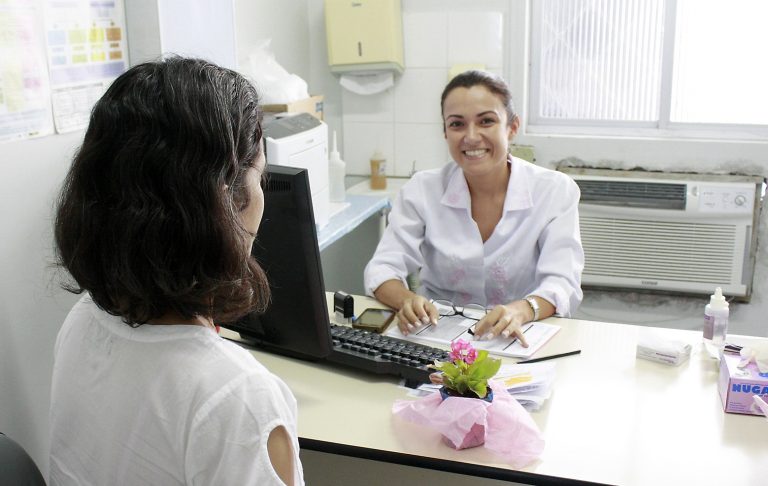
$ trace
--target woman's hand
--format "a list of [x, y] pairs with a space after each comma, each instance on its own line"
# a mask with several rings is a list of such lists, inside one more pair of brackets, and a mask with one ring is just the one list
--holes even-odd
[[425, 298], [407, 289], [403, 283], [399, 280], [394, 279], [383, 282], [373, 293], [376, 299], [393, 309], [397, 310], [398, 326], [400, 330], [404, 335], [408, 335], [411, 330], [425, 324], [437, 324], [438, 312], [434, 305]]
[[432, 303], [424, 297], [416, 294], [413, 294], [402, 301], [402, 305], [397, 314], [398, 322], [398, 327], [403, 334], [407, 335], [416, 328], [422, 325], [437, 324], [438, 316], [438, 311]]
[[521, 326], [533, 319], [533, 312], [529, 304], [525, 300], [520, 300], [504, 305], [497, 305], [482, 319], [475, 325], [475, 339], [492, 339], [497, 336], [508, 337], [513, 336], [517, 337], [523, 347], [529, 347], [524, 335]]

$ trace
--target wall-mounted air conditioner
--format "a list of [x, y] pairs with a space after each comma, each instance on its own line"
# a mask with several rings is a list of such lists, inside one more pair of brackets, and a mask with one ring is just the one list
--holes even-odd
[[745, 301], [750, 299], [757, 241], [757, 227], [764, 181], [761, 177], [671, 173], [563, 167], [559, 170], [571, 176], [581, 188], [581, 198], [579, 206], [581, 235], [585, 254], [585, 267], [581, 281], [585, 288], [639, 289], [692, 294], [711, 294], [715, 287], [721, 287], [724, 293]]

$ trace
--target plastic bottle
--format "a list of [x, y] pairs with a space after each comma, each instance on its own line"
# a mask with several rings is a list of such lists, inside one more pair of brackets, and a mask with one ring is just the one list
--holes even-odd
[[371, 170], [370, 188], [376, 190], [385, 190], [387, 185], [386, 174], [386, 160], [382, 153], [377, 149], [370, 160]]
[[345, 202], [345, 172], [346, 164], [341, 158], [337, 148], [336, 132], [334, 130], [333, 135], [333, 144], [329, 159], [329, 175], [330, 197], [330, 201], [335, 202]]
[[710, 303], [705, 306], [705, 320], [703, 332], [703, 336], [705, 347], [711, 356], [718, 358], [725, 344], [729, 318], [729, 305], [722, 293], [722, 289], [718, 286], [710, 299]]

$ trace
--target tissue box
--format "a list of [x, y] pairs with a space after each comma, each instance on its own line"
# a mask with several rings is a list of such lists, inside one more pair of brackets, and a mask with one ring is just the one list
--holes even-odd
[[763, 415], [754, 402], [753, 395], [768, 396], [768, 373], [761, 374], [754, 362], [749, 363], [745, 368], [741, 369], [737, 367], [741, 359], [739, 355], [725, 353], [721, 356], [720, 365], [720, 373], [718, 387], [725, 412], [758, 415]]
[[284, 112], [293, 113], [299, 113], [304, 112], [309, 113], [320, 120], [323, 120], [323, 95], [314, 95], [314, 96], [293, 102], [284, 104], [271, 104], [262, 106], [263, 111], [280, 113]]

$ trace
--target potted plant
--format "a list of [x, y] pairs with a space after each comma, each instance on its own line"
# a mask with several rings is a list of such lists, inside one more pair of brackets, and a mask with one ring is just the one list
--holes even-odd
[[483, 399], [489, 402], [493, 401], [493, 393], [488, 384], [488, 380], [497, 373], [501, 365], [501, 360], [489, 357], [488, 351], [484, 350], [477, 351], [469, 342], [462, 340], [451, 342], [450, 361], [446, 362], [436, 361], [433, 367], [442, 372], [443, 386], [440, 391], [442, 398], [455, 397]]
[[501, 360], [489, 357], [488, 352], [484, 350], [477, 351], [469, 342], [460, 340], [452, 343], [448, 362], [436, 361], [434, 367], [443, 373], [433, 373], [433, 382], [444, 384], [439, 393], [434, 393], [417, 400], [398, 400], [393, 404], [392, 411], [394, 415], [409, 422], [425, 426], [439, 432], [442, 441], [454, 449], [463, 449], [483, 445], [491, 452], [498, 455], [515, 467], [522, 467], [537, 459], [543, 451], [544, 443], [541, 433], [530, 415], [508, 392], [502, 383], [490, 379], [500, 370]]
[[[489, 403], [493, 401], [493, 391], [487, 381], [497, 373], [501, 365], [501, 359], [490, 358], [488, 352], [484, 350], [477, 351], [468, 341], [458, 340], [451, 343], [450, 360], [446, 362], [436, 361], [434, 367], [443, 373], [436, 379], [444, 385], [440, 388], [441, 399], [481, 400]], [[485, 424], [481, 422], [473, 422], [463, 435], [453, 438], [443, 435], [444, 442], [457, 449], [462, 449], [482, 445], [485, 440]]]

